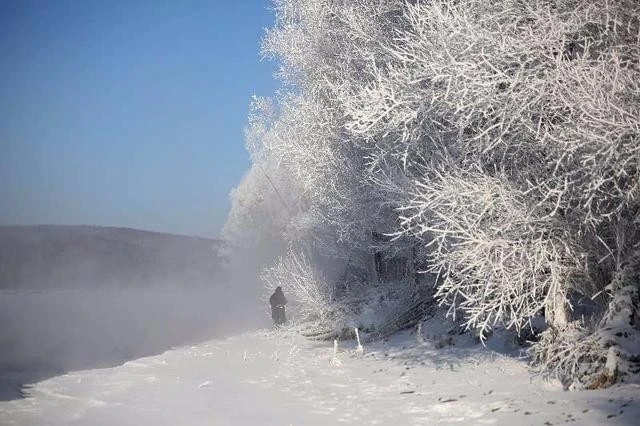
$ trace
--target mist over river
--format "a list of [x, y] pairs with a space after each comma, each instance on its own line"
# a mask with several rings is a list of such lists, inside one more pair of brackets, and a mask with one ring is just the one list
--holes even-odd
[[63, 372], [118, 365], [129, 360], [161, 353], [173, 347], [194, 343], [207, 339], [226, 336], [259, 324], [263, 313], [254, 308], [248, 309], [247, 301], [236, 295], [231, 298], [227, 287], [177, 289], [164, 288], [144, 289], [70, 290], [0, 290], [0, 400], [19, 398], [21, 385], [38, 381]]

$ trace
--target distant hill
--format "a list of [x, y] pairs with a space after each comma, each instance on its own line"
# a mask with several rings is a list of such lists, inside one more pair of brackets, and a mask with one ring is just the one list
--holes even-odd
[[0, 226], [0, 289], [108, 288], [121, 287], [149, 287], [156, 286], [187, 287], [212, 284], [223, 279], [222, 241], [207, 238], [184, 236], [122, 228], [83, 226], [41, 225], [37, 226]]

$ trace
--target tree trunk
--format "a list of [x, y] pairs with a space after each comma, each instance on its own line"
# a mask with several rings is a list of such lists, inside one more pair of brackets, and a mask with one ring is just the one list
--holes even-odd
[[369, 257], [369, 278], [371, 283], [376, 287], [379, 283], [379, 277], [377, 267], [376, 254], [374, 251]]
[[569, 323], [568, 309], [565, 298], [561, 291], [557, 290], [547, 299], [545, 310], [545, 318], [548, 324], [557, 329], [563, 328], [565, 326]]

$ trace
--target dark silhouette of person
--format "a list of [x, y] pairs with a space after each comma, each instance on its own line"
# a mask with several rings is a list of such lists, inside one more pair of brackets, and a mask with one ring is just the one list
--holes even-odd
[[272, 318], [274, 322], [274, 325], [278, 326], [286, 322], [285, 307], [287, 300], [282, 291], [281, 287], [279, 285], [271, 296], [269, 300], [271, 306]]

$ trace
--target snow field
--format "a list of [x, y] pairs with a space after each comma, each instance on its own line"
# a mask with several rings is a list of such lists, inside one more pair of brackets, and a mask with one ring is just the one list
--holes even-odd
[[328, 424], [421, 425], [456, 423], [467, 425], [554, 425], [568, 423], [583, 425], [632, 425], [640, 414], [639, 385], [617, 385], [605, 390], [582, 392], [564, 391], [559, 383], [533, 378], [524, 361], [477, 346], [436, 348], [428, 341], [421, 343], [411, 333], [402, 333], [389, 340], [364, 345], [364, 354], [359, 355], [356, 341], [339, 342], [335, 357], [333, 342], [310, 341], [287, 332], [263, 331], [171, 350], [159, 355], [128, 362], [118, 367], [73, 372], [38, 383], [25, 390], [28, 398], [0, 403], [0, 424], [7, 425], [254, 425], [324, 425]]

